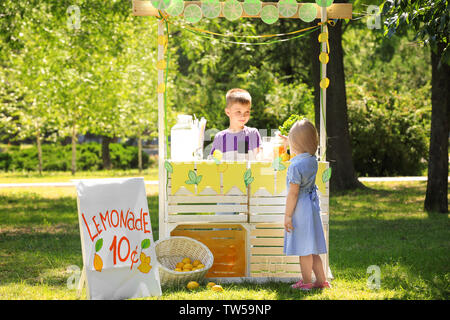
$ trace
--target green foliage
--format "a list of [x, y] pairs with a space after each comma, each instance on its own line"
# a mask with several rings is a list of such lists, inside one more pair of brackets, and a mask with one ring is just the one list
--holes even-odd
[[415, 30], [415, 40], [418, 39], [435, 50], [438, 43], [444, 44], [444, 49], [442, 54], [440, 63], [444, 62], [450, 65], [450, 43], [449, 39], [450, 19], [450, 9], [448, 0], [439, 0], [435, 1], [423, 0], [417, 0], [413, 1], [405, 0], [388, 0], [383, 3], [382, 15], [386, 17], [385, 22], [385, 34], [389, 37], [398, 32], [411, 27]]
[[[0, 170], [9, 171], [32, 171], [37, 170], [38, 165], [37, 148], [33, 146], [22, 149], [13, 149], [9, 148], [8, 152], [0, 153]], [[50, 145], [45, 143], [42, 147], [43, 167], [43, 171], [69, 171], [71, 167], [71, 145], [62, 146], [56, 144]], [[80, 171], [93, 171], [102, 169], [101, 145], [97, 143], [92, 142], [77, 145], [77, 166]], [[111, 143], [110, 148], [112, 165], [114, 169], [129, 169], [138, 167], [138, 148], [134, 146], [127, 146], [117, 143]], [[148, 168], [151, 163], [147, 154], [142, 151], [143, 168]]]
[[292, 114], [279, 128], [281, 134], [287, 136], [288, 136], [289, 132], [291, 128], [294, 124], [296, 122], [303, 119], [304, 117], [300, 115], [294, 114]]

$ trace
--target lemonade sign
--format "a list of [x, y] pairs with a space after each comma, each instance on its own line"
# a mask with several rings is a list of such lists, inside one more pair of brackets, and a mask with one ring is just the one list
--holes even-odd
[[129, 178], [125, 179], [115, 179], [81, 180], [77, 181], [78, 209], [84, 268], [87, 282], [87, 294], [89, 299], [121, 299], [161, 295], [161, 291], [154, 247], [153, 238], [144, 182], [143, 178]]

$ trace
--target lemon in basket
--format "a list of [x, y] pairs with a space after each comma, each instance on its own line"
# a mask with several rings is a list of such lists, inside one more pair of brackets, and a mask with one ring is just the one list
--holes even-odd
[[197, 265], [197, 268], [200, 269], [202, 269], [206, 267], [204, 265], [200, 263], [201, 264]]
[[191, 259], [187, 257], [183, 259], [182, 262], [182, 263], [186, 264], [190, 264], [191, 263]]
[[199, 260], [195, 260], [192, 262], [192, 266], [195, 267], [197, 267], [200, 263], [201, 265], [201, 261]]
[[180, 272], [184, 271], [182, 269], [177, 267], [177, 268], [174, 269], [174, 271]]
[[187, 289], [191, 290], [195, 290], [199, 288], [199, 286], [198, 282], [194, 281], [190, 281], [187, 285], [187, 287], [186, 285]]
[[183, 266], [183, 270], [186, 270], [191, 271], [193, 267], [189, 262], [188, 264], [186, 264]]

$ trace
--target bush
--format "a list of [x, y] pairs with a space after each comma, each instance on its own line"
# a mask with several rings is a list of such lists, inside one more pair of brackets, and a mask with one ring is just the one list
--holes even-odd
[[428, 143], [427, 125], [424, 125], [423, 113], [421, 109], [405, 108], [383, 104], [372, 103], [371, 106], [355, 105], [348, 108], [349, 125], [352, 147], [352, 154], [356, 172], [360, 176], [409, 176], [422, 175], [427, 165]]
[[[23, 149], [7, 150], [9, 151], [0, 153], [0, 170], [11, 171], [34, 171], [38, 170], [38, 155], [36, 146], [31, 146]], [[53, 144], [44, 144], [42, 147], [43, 171], [67, 171], [71, 170], [72, 149], [71, 145], [64, 146]], [[91, 171], [100, 170], [102, 167], [101, 144], [92, 142], [77, 145], [76, 164], [78, 171]], [[112, 165], [114, 169], [127, 169], [138, 168], [138, 148], [134, 146], [127, 146], [116, 143], [110, 143], [110, 153]], [[149, 156], [143, 152], [142, 155], [143, 169], [148, 168], [153, 162], [149, 161]]]

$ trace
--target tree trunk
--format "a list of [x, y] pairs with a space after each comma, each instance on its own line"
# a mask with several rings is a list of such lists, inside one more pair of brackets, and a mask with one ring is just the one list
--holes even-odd
[[[342, 20], [338, 20], [335, 26], [328, 25], [330, 52], [329, 61], [327, 65], [327, 76], [330, 80], [330, 84], [326, 91], [326, 99], [327, 103], [326, 112], [326, 130], [327, 140], [326, 157], [329, 162], [332, 169], [332, 177], [330, 180], [330, 191], [336, 191], [347, 190], [364, 187], [364, 185], [357, 179], [352, 158], [352, 149], [350, 141], [347, 110], [346, 91], [343, 60], [342, 37]], [[320, 44], [317, 40], [321, 30], [316, 31], [311, 34], [312, 62], [312, 74], [314, 83], [315, 121], [316, 128], [320, 133], [320, 63], [318, 59], [320, 52]], [[345, 1], [334, 1], [337, 2], [347, 2]]]
[[38, 153], [38, 165], [39, 175], [42, 175], [42, 166], [43, 168], [42, 161], [42, 153], [41, 140], [40, 129], [38, 129], [36, 136], [37, 149]]
[[76, 126], [77, 125], [73, 124], [72, 129], [72, 136], [71, 140], [72, 148], [72, 154], [71, 171], [72, 175], [75, 175], [76, 171], [76, 145], [77, 141]]
[[102, 153], [103, 169], [110, 170], [111, 170], [112, 166], [109, 146], [113, 139], [111, 138], [106, 136], [102, 136]]
[[439, 44], [435, 53], [431, 51], [432, 75], [432, 112], [430, 142], [428, 168], [428, 177], [426, 195], [424, 205], [425, 211], [432, 212], [448, 213], [448, 151], [450, 104], [450, 66], [444, 63], [439, 68], [438, 65], [444, 48], [444, 44]]
[[143, 172], [142, 171], [142, 139], [140, 135], [139, 134], [138, 141], [138, 163], [139, 173]]

